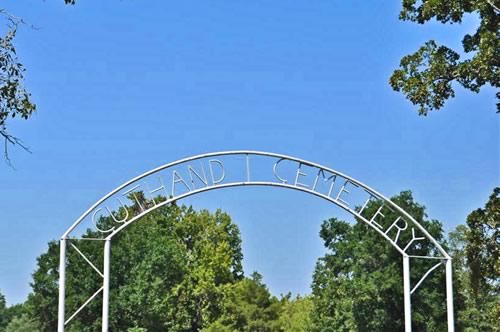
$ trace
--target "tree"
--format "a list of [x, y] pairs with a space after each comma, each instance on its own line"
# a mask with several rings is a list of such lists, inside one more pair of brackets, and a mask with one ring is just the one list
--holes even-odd
[[276, 297], [272, 296], [263, 282], [261, 274], [254, 272], [250, 278], [246, 278], [232, 285], [228, 285], [223, 302], [223, 311], [221, 317], [204, 330], [206, 332], [232, 331], [245, 332], [277, 332], [282, 331], [279, 322], [281, 303]]
[[0, 16], [7, 20], [7, 31], [4, 37], [0, 37], [0, 135], [4, 140], [4, 156], [7, 163], [11, 166], [8, 150], [9, 145], [19, 146], [28, 151], [28, 149], [20, 139], [10, 134], [8, 130], [8, 121], [13, 118], [17, 118], [27, 119], [35, 112], [36, 106], [32, 103], [30, 95], [24, 87], [24, 74], [25, 70], [22, 64], [18, 60], [13, 42], [17, 31], [18, 25], [23, 22], [21, 19], [9, 14], [4, 10], [0, 8]]
[[[290, 294], [279, 299], [271, 295], [258, 272], [245, 279], [242, 270], [241, 241], [239, 231], [228, 215], [219, 211], [213, 214], [184, 206], [170, 205], [157, 209], [118, 235], [112, 246], [111, 313], [110, 329], [120, 331], [146, 331], [263, 332], [400, 331], [404, 329], [403, 283], [401, 274], [401, 255], [359, 218], [352, 224], [333, 218], [323, 222], [320, 233], [328, 252], [318, 260], [313, 277], [312, 296], [292, 298]], [[449, 236], [444, 246], [453, 258], [456, 325], [457, 331], [498, 331], [499, 300], [498, 283], [498, 234], [500, 189], [496, 188], [484, 208], [471, 212], [465, 225], [460, 225]], [[57, 242], [50, 242], [48, 251], [40, 256], [32, 285], [33, 291], [26, 304], [6, 308], [4, 297], [0, 293], [0, 323], [15, 330], [52, 331], [56, 329], [59, 251]], [[436, 269], [412, 295], [412, 323], [414, 331], [441, 331], [446, 329], [446, 319], [444, 269]], [[67, 314], [74, 312], [102, 283], [102, 279], [71, 247], [68, 252], [67, 287]], [[439, 242], [444, 242], [442, 226], [438, 221], [428, 219], [423, 206], [414, 201], [411, 191], [404, 191], [391, 199], [409, 213]], [[101, 301], [99, 296], [69, 324], [68, 331], [94, 331], [100, 328]], [[102, 266], [102, 244], [95, 241], [72, 241], [98, 266]], [[415, 284], [435, 262], [431, 260], [411, 258], [411, 285]], [[422, 241], [407, 252], [416, 256], [432, 256], [438, 252], [430, 242]], [[374, 215], [381, 203], [372, 201], [363, 211], [363, 215]], [[113, 221], [111, 217], [99, 219], [98, 226], [106, 230]], [[399, 235], [402, 243], [408, 242], [412, 234], [403, 233]], [[395, 220], [394, 212], [384, 211], [385, 220]], [[127, 208], [130, 213], [141, 208], [135, 203]], [[97, 237], [97, 232], [88, 230], [86, 236]], [[116, 213], [125, 214], [124, 207]]]
[[306, 332], [311, 331], [312, 327], [313, 301], [310, 296], [304, 297], [298, 297], [292, 300], [290, 294], [281, 299], [282, 305], [279, 321], [283, 332]]
[[[18, 331], [16, 328], [19, 326], [34, 326], [29, 324], [25, 324], [26, 321], [31, 320], [29, 313], [29, 309], [26, 305], [22, 304], [17, 304], [7, 307], [5, 297], [0, 291], [0, 332], [14, 331]], [[37, 329], [28, 330], [34, 332], [38, 331]], [[19, 329], [19, 331], [29, 331], [25, 329], [23, 329]]]
[[[320, 234], [328, 251], [326, 255], [319, 259], [314, 273], [312, 286], [314, 307], [313, 320], [313, 330], [318, 331], [404, 331], [403, 283], [401, 267], [402, 263], [401, 254], [374, 232], [363, 221], [358, 220], [352, 225], [346, 222], [333, 218], [323, 222]], [[420, 287], [412, 296], [413, 330], [418, 331], [441, 331], [446, 329], [445, 286], [443, 269], [437, 269]], [[415, 202], [410, 191], [405, 191], [391, 199], [411, 215], [439, 242], [444, 238], [441, 224], [435, 220], [427, 220], [424, 207]], [[432, 261], [412, 259], [412, 284], [415, 285], [419, 278], [432, 266]], [[421, 256], [433, 255], [436, 249], [429, 242], [423, 243], [410, 254]], [[371, 202], [365, 210], [367, 215], [373, 215], [381, 203]], [[387, 211], [385, 220], [395, 220], [397, 216], [393, 212]], [[410, 240], [411, 234], [401, 233], [403, 243]]]
[[7, 327], [6, 326], [5, 332], [38, 332], [39, 330], [38, 323], [27, 315], [28, 314], [23, 314], [22, 316], [18, 317], [14, 317]]
[[459, 225], [448, 235], [450, 249], [449, 253], [453, 258], [453, 272], [454, 298], [456, 318], [456, 330], [461, 331], [498, 331], [500, 327], [497, 317], [498, 317], [498, 294], [490, 293], [484, 293], [480, 300], [477, 298], [472, 288], [471, 279], [471, 270], [467, 260], [466, 251], [468, 244], [468, 234], [470, 230], [467, 225]]
[[496, 187], [484, 207], [473, 211], [467, 218], [467, 224], [469, 229], [465, 234], [467, 241], [465, 249], [467, 259], [471, 272], [471, 285], [475, 295], [478, 298], [491, 291], [500, 292], [500, 282], [499, 278], [500, 274], [500, 187]]
[[466, 331], [500, 331], [500, 324], [497, 319], [500, 315], [499, 252], [500, 239], [499, 235], [500, 221], [500, 188], [495, 188], [484, 208], [477, 209], [470, 214], [467, 219], [467, 225], [460, 225], [449, 235], [450, 253], [454, 260], [454, 279], [455, 289], [459, 291], [455, 298], [455, 302], [458, 308], [457, 313], [457, 326]]
[[[219, 211], [213, 214], [206, 211], [197, 212], [185, 206], [169, 205], [150, 213], [118, 235], [112, 244], [110, 329], [114, 331], [140, 330], [155, 331], [197, 331], [215, 321], [222, 311], [222, 299], [227, 286], [243, 278], [240, 232], [228, 215]], [[51, 241], [47, 252], [38, 257], [38, 266], [33, 276], [32, 291], [28, 301], [33, 308], [34, 317], [40, 322], [42, 331], [56, 331], [57, 317], [58, 244]], [[89, 266], [85, 263], [75, 250], [68, 249], [68, 261], [66, 291], [67, 314], [71, 314], [92, 294], [102, 286], [102, 278]], [[98, 297], [68, 325], [68, 331], [94, 331], [100, 329], [102, 299]], [[75, 241], [75, 245], [97, 266], [102, 266], [103, 252], [102, 243], [95, 241]], [[103, 227], [112, 220], [108, 217], [98, 222]], [[99, 234], [89, 230], [86, 235], [93, 238]], [[131, 206], [126, 209], [138, 208]]]
[[[457, 83], [466, 89], [478, 93], [485, 84], [498, 88], [500, 84], [500, 11], [493, 0], [403, 0], [403, 7], [400, 13], [400, 19], [424, 24], [434, 19], [442, 23], [460, 23], [466, 14], [476, 14], [480, 20], [479, 26], [474, 34], [466, 34], [462, 39], [463, 54], [437, 43], [433, 40], [429, 40], [414, 53], [401, 58], [399, 69], [395, 70], [390, 79], [390, 84], [394, 90], [402, 92], [414, 105], [418, 105], [418, 111], [420, 115], [427, 115], [429, 111], [440, 109], [449, 98], [455, 96], [453, 83]], [[497, 111], [500, 112], [500, 102], [497, 102]], [[500, 100], [500, 91], [496, 95]]]
[[3, 331], [7, 324], [8, 324], [7, 315], [7, 310], [5, 297], [0, 291], [0, 331]]

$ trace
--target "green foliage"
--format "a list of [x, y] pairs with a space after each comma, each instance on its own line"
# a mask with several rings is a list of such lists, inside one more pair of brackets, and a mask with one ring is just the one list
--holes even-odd
[[[290, 294], [278, 299], [270, 294], [260, 274], [255, 273], [249, 278], [243, 277], [240, 233], [228, 215], [218, 211], [212, 215], [206, 211], [197, 212], [189, 207], [172, 205], [163, 207], [147, 215], [118, 235], [112, 246], [111, 315], [110, 329], [117, 331], [139, 332], [152, 331], [258, 332], [399, 331], [404, 330], [403, 286], [401, 268], [401, 256], [389, 243], [378, 236], [361, 219], [352, 224], [333, 218], [323, 222], [320, 233], [328, 252], [318, 262], [313, 276], [312, 295], [293, 299]], [[457, 331], [499, 331], [498, 254], [499, 188], [496, 188], [484, 208], [471, 212], [466, 225], [458, 226], [448, 237], [449, 252], [453, 258], [454, 291]], [[33, 293], [26, 304], [6, 308], [4, 298], [0, 293], [0, 323], [13, 329], [36, 331], [55, 331], [57, 317], [58, 243], [50, 242], [48, 251], [39, 257], [33, 283]], [[418, 331], [446, 331], [446, 319], [444, 269], [436, 269], [412, 296], [413, 330]], [[67, 315], [73, 312], [102, 284], [102, 278], [69, 247], [67, 277]], [[438, 221], [426, 219], [425, 207], [415, 202], [410, 191], [405, 191], [391, 199], [410, 214], [439, 242], [444, 242], [442, 226]], [[94, 331], [100, 328], [101, 301], [99, 296], [70, 323], [68, 331]], [[98, 266], [102, 266], [103, 244], [95, 241], [76, 241], [76, 245]], [[411, 259], [412, 285], [435, 263], [430, 260]], [[430, 242], [420, 241], [408, 253], [415, 255], [434, 255], [436, 250]], [[384, 210], [385, 219], [377, 221], [386, 227], [397, 217], [392, 211]], [[363, 211], [363, 215], [370, 216], [379, 208], [379, 203], [371, 202]], [[408, 243], [412, 232], [403, 232], [400, 236], [401, 243]], [[101, 218], [99, 226], [106, 229], [112, 221], [108, 218]], [[86, 235], [94, 238], [97, 234], [89, 230]], [[141, 207], [135, 205], [126, 208], [132, 211]]]
[[4, 331], [4, 329], [8, 323], [7, 316], [7, 310], [5, 297], [0, 291], [0, 331]]
[[17, 26], [22, 20], [6, 13], [5, 10], [0, 9], [0, 17], [5, 19], [9, 22], [8, 26], [8, 30], [4, 36], [0, 36], [0, 135], [4, 138], [5, 144], [5, 157], [7, 162], [10, 163], [7, 148], [9, 144], [18, 145], [26, 149], [21, 140], [11, 135], [7, 130], [8, 120], [16, 117], [24, 119], [28, 119], [36, 110], [36, 106], [32, 103], [30, 95], [23, 86], [25, 70], [23, 66], [18, 60], [13, 42], [17, 31]]
[[281, 312], [279, 320], [279, 324], [283, 332], [307, 332], [312, 330], [312, 316], [314, 307], [311, 297], [298, 297], [295, 299], [291, 300], [289, 295], [281, 299], [282, 305]]
[[[7, 327], [11, 324], [13, 320], [18, 319], [18, 320], [23, 316], [28, 317], [29, 313], [28, 307], [24, 304], [18, 304], [7, 307], [5, 297], [0, 291], [0, 332], [5, 332]], [[12, 331], [12, 329], [9, 330]]]
[[[315, 331], [400, 331], [404, 329], [403, 283], [401, 269], [401, 255], [386, 241], [375, 235], [368, 225], [358, 219], [354, 225], [332, 218], [323, 223], [320, 234], [329, 252], [318, 261], [312, 283], [314, 308], [313, 323]], [[433, 277], [426, 280], [412, 298], [413, 320], [413, 328], [417, 331], [441, 331], [446, 329], [444, 277], [442, 272], [436, 271]], [[391, 199], [415, 218], [438, 241], [442, 240], [442, 226], [438, 221], [426, 219], [425, 208], [414, 201], [411, 192], [406, 191]], [[417, 282], [417, 277], [421, 277], [431, 266], [427, 260], [412, 260], [412, 285]], [[419, 255], [433, 255], [434, 247], [429, 243], [421, 243], [412, 254]], [[372, 201], [362, 214], [373, 215], [380, 205]], [[397, 215], [387, 209], [384, 220], [395, 220]], [[401, 235], [403, 243], [411, 239], [411, 232], [403, 232]]]
[[467, 239], [470, 229], [465, 225], [458, 225], [454, 231], [450, 232], [449, 237], [450, 254], [453, 258], [453, 263], [454, 293], [454, 297], [456, 317], [456, 329], [459, 331], [496, 331], [500, 330], [500, 326], [496, 317], [498, 317], [498, 309], [499, 297], [498, 293], [486, 293], [480, 298], [476, 297], [471, 284], [471, 269], [466, 256], [466, 248], [469, 244]]
[[147, 329], [143, 328], [133, 327], [134, 328], [130, 328], [126, 331], [129, 332], [147, 332]]
[[246, 278], [234, 284], [227, 287], [223, 301], [223, 310], [220, 318], [204, 330], [205, 332], [226, 331], [253, 332], [276, 332], [281, 331], [279, 321], [281, 306], [280, 301], [271, 295], [262, 281], [262, 276], [254, 271], [251, 278]]
[[27, 314], [23, 314], [23, 315], [18, 317], [14, 317], [7, 327], [6, 326], [5, 332], [36, 332], [40, 331], [38, 325], [38, 324], [34, 319], [30, 318]]
[[[445, 46], [440, 46], [433, 40], [428, 41], [416, 52], [402, 58], [399, 69], [395, 70], [390, 79], [390, 84], [395, 91], [401, 91], [414, 105], [418, 105], [418, 111], [420, 115], [427, 115], [429, 111], [440, 109], [449, 98], [455, 95], [453, 83], [456, 82], [466, 89], [477, 93], [486, 84], [496, 87], [500, 87], [500, 16], [498, 11], [489, 0], [403, 0], [403, 8], [400, 14], [400, 19], [416, 22], [422, 24], [434, 19], [442, 23], [460, 23], [466, 14], [477, 14], [480, 20], [479, 27], [473, 35], [467, 34], [462, 39], [463, 51], [467, 56], [463, 57], [457, 52]], [[500, 101], [496, 107], [500, 113]], [[500, 91], [496, 96], [500, 100]]]
[[484, 208], [472, 212], [467, 219], [467, 225], [460, 225], [449, 235], [450, 249], [454, 265], [454, 284], [458, 294], [455, 295], [455, 304], [457, 308], [457, 328], [466, 331], [500, 331], [500, 324], [498, 320], [500, 313], [499, 273], [498, 269], [499, 263], [498, 253], [499, 249], [499, 223], [500, 209], [499, 200], [500, 188], [495, 188]]
[[[173, 205], [158, 209], [131, 226], [114, 240], [112, 245], [110, 330], [125, 331], [130, 328], [143, 328], [149, 331], [197, 331], [220, 316], [222, 300], [226, 286], [240, 280], [243, 276], [241, 262], [242, 258], [240, 234], [228, 215], [219, 211], [212, 215], [206, 211], [196, 212], [190, 208]], [[47, 252], [39, 257], [37, 270], [34, 274], [33, 293], [28, 300], [34, 309], [34, 315], [41, 324], [42, 331], [52, 331], [56, 329], [57, 311], [58, 244], [52, 241]], [[67, 314], [71, 314], [92, 294], [101, 287], [102, 279], [75, 251], [68, 248], [67, 290]], [[96, 331], [100, 326], [101, 299], [98, 297], [69, 324], [69, 331]], [[98, 266], [102, 266], [102, 243], [95, 241], [78, 241], [74, 244]], [[111, 220], [104, 218], [100, 222], [101, 226]], [[88, 231], [87, 236], [95, 237], [94, 232]]]
[[485, 293], [492, 291], [500, 292], [500, 283], [499, 279], [500, 273], [500, 187], [496, 187], [485, 206], [472, 212], [467, 218], [467, 223], [469, 230], [466, 234], [467, 244], [465, 249], [468, 263], [470, 267], [472, 288], [477, 297], [481, 297]]

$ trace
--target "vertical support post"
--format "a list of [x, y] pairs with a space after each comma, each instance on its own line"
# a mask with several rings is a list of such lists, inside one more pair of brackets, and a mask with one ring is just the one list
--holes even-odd
[[59, 292], [58, 315], [58, 332], [64, 332], [65, 324], [65, 296], [66, 268], [66, 239], [62, 238], [60, 241], [60, 254], [59, 277]]
[[454, 321], [454, 315], [453, 294], [452, 271], [452, 260], [453, 259], [449, 258], [446, 261], [446, 282], [447, 304], [447, 318], [448, 332], [454, 332], [454, 326], [455, 328]]
[[411, 296], [410, 273], [410, 257], [404, 253], [403, 258], [403, 272], [404, 294], [404, 314], [405, 328], [405, 332], [411, 332], [412, 327], [411, 316]]
[[103, 276], [104, 274], [103, 283], [103, 296], [102, 319], [102, 332], [108, 332], [109, 322], [109, 292], [110, 270], [110, 266], [111, 240], [106, 238], [104, 248], [104, 267]]

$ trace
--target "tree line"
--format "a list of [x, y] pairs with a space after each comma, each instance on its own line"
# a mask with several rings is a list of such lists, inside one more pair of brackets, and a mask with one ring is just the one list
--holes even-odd
[[[403, 287], [400, 254], [386, 241], [373, 232], [360, 219], [351, 224], [333, 217], [324, 221], [319, 232], [328, 253], [318, 259], [313, 276], [310, 295], [302, 296], [282, 295], [278, 297], [271, 294], [259, 273], [244, 275], [240, 230], [225, 212], [196, 211], [191, 207], [173, 204], [154, 211], [118, 235], [112, 246], [110, 331], [142, 332], [146, 331], [269, 332], [388, 331], [404, 331]], [[500, 262], [499, 258], [500, 188], [495, 188], [485, 206], [472, 212], [464, 223], [446, 235], [440, 222], [427, 217], [425, 207], [414, 201], [411, 191], [404, 191], [391, 199], [407, 211], [441, 243], [453, 258], [456, 331], [499, 331], [500, 304], [499, 289]], [[0, 295], [0, 332], [55, 331], [57, 327], [59, 244], [55, 241], [50, 241], [46, 252], [39, 256], [31, 285], [32, 291], [25, 303], [7, 307], [4, 296]], [[412, 296], [413, 331], [446, 331], [446, 311], [444, 269], [437, 269]], [[67, 285], [67, 317], [102, 285], [102, 277], [71, 248], [68, 252]], [[100, 331], [102, 300], [98, 296], [67, 325], [67, 331]], [[98, 266], [102, 266], [103, 256], [102, 243], [95, 241], [78, 241], [74, 244]], [[413, 260], [412, 265], [413, 286], [431, 266], [428, 260]], [[416, 249], [418, 255], [432, 255], [434, 248], [424, 243]], [[102, 227], [113, 222], [108, 216], [98, 220]], [[366, 209], [376, 212], [379, 203], [372, 201]], [[87, 229], [86, 236], [96, 237], [95, 231]], [[132, 205], [129, 212], [140, 207]]]

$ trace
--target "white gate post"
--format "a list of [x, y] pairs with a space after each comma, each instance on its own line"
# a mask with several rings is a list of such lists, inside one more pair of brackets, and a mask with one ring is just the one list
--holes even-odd
[[60, 241], [60, 254], [59, 277], [59, 292], [58, 315], [58, 332], [64, 332], [65, 322], [65, 282], [66, 254], [66, 239], [62, 238]]
[[404, 314], [405, 328], [405, 332], [411, 332], [412, 327], [411, 316], [411, 296], [410, 273], [410, 258], [407, 254], [403, 254], [403, 272], [404, 294]]
[[109, 292], [110, 270], [110, 262], [111, 240], [106, 238], [104, 249], [104, 269], [103, 273], [104, 277], [103, 284], [103, 296], [102, 319], [102, 332], [108, 332], [109, 320]]
[[454, 321], [454, 314], [453, 295], [452, 272], [452, 260], [453, 259], [449, 258], [446, 261], [446, 282], [447, 304], [447, 318], [448, 332], [454, 332], [454, 326], [455, 328]]

